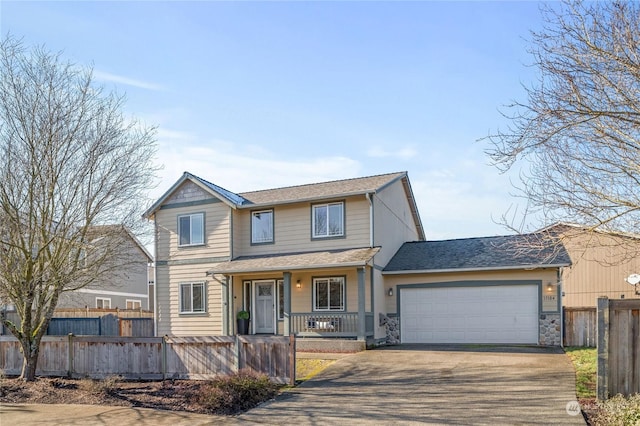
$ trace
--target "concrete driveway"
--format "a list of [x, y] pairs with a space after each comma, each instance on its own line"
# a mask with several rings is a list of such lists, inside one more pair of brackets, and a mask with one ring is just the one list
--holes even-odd
[[264, 424], [275, 425], [442, 424], [487, 425], [542, 424], [585, 424], [581, 416], [570, 416], [566, 411], [567, 402], [575, 401], [574, 372], [568, 357], [560, 350], [538, 348], [401, 346], [368, 351], [342, 358], [312, 379], [269, 402], [238, 417], [212, 416], [135, 408], [69, 405], [0, 405], [0, 424], [61, 425], [211, 425]]
[[580, 424], [585, 425], [582, 415], [572, 416], [567, 413], [566, 404], [575, 400], [574, 371], [568, 358], [561, 350], [535, 347], [465, 347], [408, 345], [368, 351], [340, 359], [313, 379], [269, 402], [238, 417], [242, 423], [267, 424], [315, 424], [319, 425], [370, 424]]

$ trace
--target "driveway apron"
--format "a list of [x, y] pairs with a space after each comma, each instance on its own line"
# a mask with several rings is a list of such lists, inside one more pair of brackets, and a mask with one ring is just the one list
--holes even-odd
[[340, 359], [314, 378], [271, 401], [238, 417], [241, 423], [274, 424], [352, 425], [357, 424], [503, 424], [507, 425], [526, 424], [585, 424], [581, 415], [569, 415], [566, 405], [575, 400], [575, 375], [569, 359], [560, 349], [533, 347], [449, 346], [404, 345], [367, 351]]

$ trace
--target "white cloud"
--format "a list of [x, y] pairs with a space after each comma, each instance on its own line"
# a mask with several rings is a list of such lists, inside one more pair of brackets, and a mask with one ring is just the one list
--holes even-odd
[[111, 82], [154, 91], [161, 91], [165, 89], [162, 86], [152, 83], [106, 72], [98, 70], [93, 70], [93, 76], [95, 80], [105, 82]]
[[160, 183], [151, 195], [154, 199], [163, 194], [185, 171], [192, 173], [234, 192], [242, 192], [362, 176], [362, 167], [359, 162], [350, 158], [337, 156], [333, 157], [295, 157], [282, 158], [259, 146], [242, 146], [228, 141], [214, 140], [206, 145], [191, 144], [192, 136], [184, 132], [164, 130], [158, 134], [158, 164], [163, 166]]

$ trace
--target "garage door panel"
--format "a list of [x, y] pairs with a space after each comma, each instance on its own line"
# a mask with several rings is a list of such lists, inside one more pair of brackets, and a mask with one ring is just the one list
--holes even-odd
[[401, 289], [400, 301], [401, 305], [401, 338], [404, 343], [537, 343], [538, 323], [538, 287], [534, 285], [498, 285], [490, 286]]

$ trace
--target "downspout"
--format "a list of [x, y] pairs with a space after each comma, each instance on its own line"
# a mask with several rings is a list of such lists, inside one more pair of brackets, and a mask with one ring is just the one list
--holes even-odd
[[558, 295], [560, 310], [560, 346], [564, 348], [564, 331], [565, 333], [564, 326], [564, 306], [562, 298], [564, 293], [563, 292], [563, 286], [562, 275], [563, 267], [559, 267], [558, 270], [557, 275], [558, 291]]
[[[154, 289], [154, 309], [153, 313], [154, 325], [154, 336], [158, 335], [157, 315], [158, 309], [158, 288], [157, 275], [158, 261], [157, 263], [158, 255], [158, 237], [157, 224], [156, 219], [154, 214], [154, 254], [155, 254], [153, 271]], [[148, 289], [148, 282], [147, 287]]]
[[[375, 324], [376, 307], [375, 302], [375, 284], [374, 280], [375, 272], [375, 254], [371, 259], [370, 282], [370, 310], [374, 316], [374, 320], [373, 341], [375, 342], [376, 329]], [[369, 238], [370, 240], [369, 245], [370, 249], [374, 247], [374, 211], [371, 193], [366, 192], [365, 196], [369, 204], [370, 233]], [[365, 340], [366, 342], [366, 335]]]
[[371, 193], [366, 193], [365, 196], [369, 204], [369, 213], [370, 225], [369, 240], [370, 238], [369, 246], [370, 248], [374, 247], [374, 230], [373, 205], [371, 195]]

